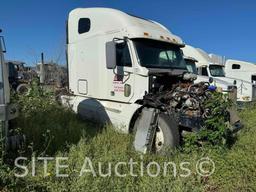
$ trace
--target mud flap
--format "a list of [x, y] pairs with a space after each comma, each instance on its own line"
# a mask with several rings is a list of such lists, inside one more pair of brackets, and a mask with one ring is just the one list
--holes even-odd
[[157, 109], [151, 108], [143, 108], [143, 109], [140, 116], [138, 118], [136, 124], [137, 122], [137, 131], [136, 129], [134, 144], [135, 150], [141, 152], [145, 154], [146, 153], [150, 150], [152, 146], [155, 133], [157, 125], [157, 121], [158, 115], [159, 113]]

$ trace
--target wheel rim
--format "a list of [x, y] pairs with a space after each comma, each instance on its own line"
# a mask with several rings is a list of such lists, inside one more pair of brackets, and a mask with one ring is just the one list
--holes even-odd
[[23, 85], [21, 85], [17, 87], [16, 91], [20, 94], [24, 94], [28, 93], [29, 90], [27, 86]]
[[20, 88], [19, 92], [22, 94], [24, 94], [28, 92], [28, 88], [27, 87], [24, 87]]
[[162, 151], [160, 150], [163, 148], [164, 144], [164, 135], [162, 130], [160, 126], [159, 125], [156, 129], [155, 143], [154, 141], [154, 143], [156, 152]]

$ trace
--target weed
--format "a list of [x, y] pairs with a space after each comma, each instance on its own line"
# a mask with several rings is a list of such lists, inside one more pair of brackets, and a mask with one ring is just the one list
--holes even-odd
[[[255, 107], [251, 107], [240, 112], [241, 117], [245, 123], [245, 127], [237, 136], [237, 142], [230, 149], [223, 147], [223, 138], [226, 138], [226, 131], [225, 118], [222, 118], [223, 109], [227, 103], [224, 100], [221, 105], [212, 101], [206, 104], [213, 108], [218, 107], [214, 112], [214, 120], [210, 120], [206, 122], [206, 126], [211, 126], [209, 132], [202, 131], [199, 136], [193, 135], [187, 138], [187, 147], [191, 150], [173, 150], [169, 156], [159, 156], [152, 154], [147, 154], [142, 157], [132, 149], [133, 136], [119, 133], [109, 126], [99, 132], [97, 127], [93, 124], [81, 120], [71, 111], [63, 108], [56, 103], [52, 94], [43, 92], [37, 86], [33, 91], [27, 95], [17, 98], [20, 108], [21, 113], [19, 117], [16, 121], [16, 126], [23, 130], [27, 137], [30, 148], [34, 155], [51, 155], [57, 157], [69, 157], [66, 163], [69, 167], [63, 171], [70, 176], [66, 178], [59, 178], [55, 177], [55, 161], [48, 162], [49, 173], [45, 178], [43, 175], [43, 163], [37, 164], [37, 171], [35, 176], [32, 176], [30, 172], [27, 177], [21, 178], [16, 178], [13, 173], [17, 170], [0, 163], [0, 190], [7, 191], [11, 190], [22, 191], [256, 191], [256, 160], [255, 156], [256, 152], [256, 122], [255, 115], [256, 111]], [[90, 174], [85, 174], [79, 178], [79, 172], [86, 156], [92, 160], [93, 166], [97, 166], [98, 162], [102, 162], [103, 166], [102, 170], [105, 174], [108, 168], [107, 163], [128, 162], [130, 158], [139, 163], [143, 162], [142, 167], [146, 167], [150, 162], [155, 161], [162, 165], [165, 162], [173, 162], [178, 164], [184, 161], [189, 161], [193, 165], [201, 158], [207, 156], [213, 160], [216, 168], [214, 173], [210, 176], [203, 177], [197, 174], [194, 166], [191, 167], [191, 175], [187, 177], [174, 176], [171, 174], [165, 178], [163, 175], [153, 178], [147, 175], [140, 177], [133, 177], [129, 175], [126, 177], [116, 177], [114, 174], [106, 177], [94, 177]], [[209, 144], [198, 147], [194, 145], [195, 141], [204, 140], [209, 140]], [[129, 172], [129, 167], [123, 166], [120, 170], [121, 174]], [[140, 174], [140, 165], [133, 170], [135, 174]], [[219, 94], [215, 98], [220, 99]], [[30, 162], [27, 166], [31, 166]]]

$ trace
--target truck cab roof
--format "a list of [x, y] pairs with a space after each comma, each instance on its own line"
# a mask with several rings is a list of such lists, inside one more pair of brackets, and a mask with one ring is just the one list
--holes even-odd
[[192, 57], [198, 61], [197, 64], [196, 62], [197, 67], [204, 66], [208, 66], [210, 62], [210, 60], [206, 55], [202, 54], [202, 51], [201, 50], [196, 48], [189, 45], [187, 45], [183, 48], [182, 49], [185, 57]]
[[[148, 20], [128, 14], [124, 12], [115, 9], [107, 8], [78, 8], [71, 11], [69, 15], [68, 22], [68, 43], [75, 43], [81, 39], [88, 38], [93, 36], [102, 35], [112, 34], [116, 33], [129, 38], [146, 38], [168, 42], [174, 44], [176, 44], [180, 46], [184, 46], [184, 44], [180, 37], [173, 34], [166, 28], [160, 24], [154, 21]], [[82, 33], [79, 28], [82, 23], [86, 24], [82, 28]]]
[[192, 46], [188, 45], [187, 45], [183, 48], [182, 49], [185, 57], [192, 57], [197, 60], [196, 66], [199, 67], [207, 66], [212, 65], [219, 65], [224, 67], [223, 63], [217, 62], [210, 57], [205, 51], [199, 48], [196, 48]]
[[242, 71], [250, 71], [256, 73], [256, 64], [248, 62], [237, 60], [228, 59], [225, 64], [226, 70], [237, 69], [241, 70]]
[[6, 60], [5, 63], [9, 64], [18, 65], [23, 65], [26, 63], [22, 61]]
[[184, 54], [184, 59], [188, 61], [197, 62], [199, 62], [194, 58], [189, 56], [185, 56]]

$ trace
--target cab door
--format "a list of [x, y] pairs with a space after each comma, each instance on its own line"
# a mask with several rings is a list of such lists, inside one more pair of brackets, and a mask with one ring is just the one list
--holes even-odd
[[108, 91], [107, 96], [109, 100], [111, 100], [123, 102], [129, 102], [132, 97], [134, 93], [134, 81], [133, 66], [131, 50], [131, 46], [128, 41], [123, 41], [119, 43], [116, 43], [116, 68], [114, 69], [108, 69]]

